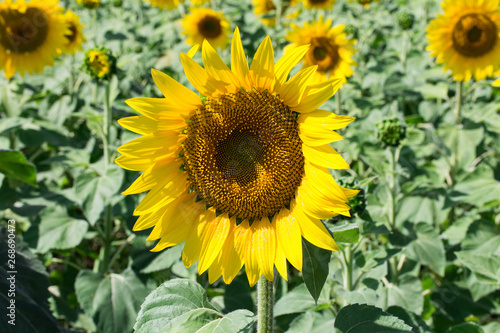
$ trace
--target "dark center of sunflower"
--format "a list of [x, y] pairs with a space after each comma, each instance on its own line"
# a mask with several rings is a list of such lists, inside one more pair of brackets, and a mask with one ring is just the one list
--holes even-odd
[[77, 29], [74, 23], [70, 21], [69, 26], [70, 33], [66, 34], [65, 35], [69, 43], [70, 44], [74, 42], [77, 36]]
[[318, 65], [318, 70], [324, 72], [335, 68], [340, 60], [340, 56], [338, 50], [338, 46], [331, 40], [325, 37], [314, 37], [311, 41], [311, 46], [307, 52], [306, 57], [309, 63], [313, 65]]
[[0, 16], [0, 43], [8, 52], [19, 53], [31, 52], [36, 50], [45, 42], [48, 32], [48, 22], [47, 17], [43, 11], [37, 8], [28, 8], [25, 13], [10, 9], [3, 11]]
[[222, 29], [220, 19], [214, 16], [205, 16], [198, 24], [198, 30], [203, 37], [208, 39], [209, 38], [214, 38], [218, 37], [222, 33]]
[[328, 2], [328, 0], [309, 0], [310, 3], [315, 4], [322, 4]]
[[229, 94], [208, 100], [202, 108], [190, 119], [183, 151], [186, 171], [192, 188], [210, 205], [220, 211], [239, 218], [252, 220], [276, 214], [284, 207], [288, 206], [301, 182], [304, 171], [304, 159], [302, 151], [302, 143], [299, 136], [296, 115], [275, 96], [267, 92], [247, 92], [242, 90], [235, 94]]
[[456, 51], [466, 57], [479, 57], [491, 51], [497, 42], [497, 28], [493, 21], [485, 15], [481, 14], [468, 14], [461, 17], [454, 27], [452, 35], [453, 45]]

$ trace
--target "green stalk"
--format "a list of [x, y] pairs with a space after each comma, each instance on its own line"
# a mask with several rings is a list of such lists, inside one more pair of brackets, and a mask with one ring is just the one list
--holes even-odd
[[345, 271], [344, 279], [344, 283], [346, 290], [351, 291], [353, 287], [352, 282], [352, 266], [353, 262], [352, 251], [351, 245], [347, 245], [344, 252], [345, 266], [346, 270]]
[[456, 97], [455, 116], [455, 122], [457, 125], [460, 124], [460, 119], [462, 100], [462, 92], [463, 82], [461, 81], [457, 81]]
[[408, 41], [408, 34], [406, 30], [404, 32], [403, 30], [402, 43], [402, 49], [401, 60], [403, 73], [407, 72], [406, 71], [406, 66]]
[[395, 198], [396, 194], [396, 172], [397, 152], [398, 148], [391, 148], [390, 161], [390, 172], [391, 174], [389, 186], [391, 195], [391, 203], [389, 221], [390, 226], [392, 231], [395, 229], [395, 222], [396, 206], [396, 202]]
[[257, 285], [257, 312], [258, 320], [257, 327], [258, 325], [257, 333], [274, 333], [274, 321], [273, 317], [274, 299], [273, 281], [268, 281], [262, 274]]

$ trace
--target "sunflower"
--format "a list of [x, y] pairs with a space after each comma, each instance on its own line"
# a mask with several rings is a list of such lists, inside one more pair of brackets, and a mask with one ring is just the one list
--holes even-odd
[[[270, 27], [274, 27], [276, 22], [275, 14], [277, 9], [274, 4], [272, 0], [253, 0], [253, 8], [254, 12], [259, 18], [262, 23]], [[295, 0], [282, 0], [282, 11], [286, 12], [290, 7], [295, 5]], [[284, 17], [289, 19], [293, 19], [298, 16], [298, 12], [294, 12], [292, 13], [287, 13]]]
[[[491, 84], [495, 87], [500, 87], [500, 78], [498, 78]], [[496, 76], [500, 76], [500, 73], [496, 73]]]
[[26, 72], [30, 73], [43, 71], [43, 67], [52, 65], [59, 49], [63, 47], [66, 41], [64, 34], [68, 32], [62, 16], [62, 9], [58, 4], [58, 0], [33, 0], [27, 3], [23, 0], [16, 1], [6, 0], [5, 4], [0, 2], [0, 70], [4, 69], [6, 78], [11, 78], [17, 70], [23, 77]]
[[366, 9], [367, 8], [369, 7], [371, 3], [375, 2], [379, 2], [381, 0], [348, 0], [351, 2], [356, 2], [363, 5]]
[[179, 3], [183, 3], [185, 1], [181, 0], [142, 0], [145, 2], [149, 2], [151, 6], [156, 7], [160, 9], [166, 9], [170, 10], [175, 9], [178, 7]]
[[456, 81], [467, 81], [473, 77], [477, 80], [481, 80], [493, 75], [496, 70], [500, 69], [500, 14], [498, 0], [468, 1], [444, 0], [442, 6], [445, 14], [439, 14], [436, 19], [432, 20], [427, 28], [428, 50], [432, 51], [431, 56], [437, 57], [437, 62], [444, 64], [444, 70], [450, 69]]
[[303, 1], [305, 8], [310, 9], [332, 9], [334, 4], [337, 0], [303, 0]]
[[210, 0], [190, 0], [191, 5], [194, 6], [201, 6], [205, 4], [210, 3]]
[[77, 0], [77, 3], [87, 8], [94, 9], [98, 8], [100, 5], [100, 0]]
[[63, 49], [63, 52], [73, 54], [82, 49], [81, 44], [86, 41], [84, 37], [82, 32], [83, 26], [79, 20], [79, 16], [70, 10], [67, 10], [64, 15], [64, 19], [69, 29], [69, 33], [65, 34], [66, 40], [67, 42]]
[[109, 49], [102, 47], [101, 48], [91, 49], [87, 51], [85, 56], [84, 63], [84, 68], [89, 75], [94, 79], [98, 81], [109, 79], [116, 71], [116, 60]]
[[343, 139], [334, 130], [344, 127], [354, 119], [317, 108], [332, 96], [340, 86], [340, 78], [317, 84], [309, 84], [317, 67], [307, 67], [288, 80], [288, 74], [307, 52], [308, 46], [292, 47], [275, 65], [272, 45], [269, 36], [260, 44], [249, 69], [237, 27], [231, 45], [231, 71], [225, 64], [211, 45], [205, 40], [202, 48], [203, 68], [191, 58], [199, 47], [194, 47], [186, 54], [181, 53], [181, 59], [187, 78], [206, 99], [203, 103], [198, 94], [181, 85], [169, 76], [153, 69], [152, 77], [165, 98], [133, 98], [125, 102], [142, 115], [123, 118], [119, 122], [122, 126], [143, 136], [121, 146], [118, 150], [122, 155], [115, 160], [124, 169], [145, 171], [123, 194], [134, 194], [149, 191], [133, 213], [140, 216], [134, 226], [135, 231], [154, 227], [148, 240], [160, 240], [151, 251], [159, 251], [185, 241], [182, 259], [187, 268], [197, 261], [200, 274], [208, 269], [210, 284], [221, 276], [229, 284], [245, 264], [250, 285], [254, 285], [261, 275], [272, 281], [274, 265], [283, 277], [287, 279], [286, 260], [298, 269], [302, 269], [302, 237], [318, 247], [337, 251], [337, 245], [321, 220], [339, 214], [349, 216], [348, 199], [358, 192], [340, 187], [331, 176], [328, 168], [344, 169], [349, 167], [342, 157], [327, 143]]
[[199, 45], [206, 39], [212, 46], [216, 47], [225, 48], [229, 41], [230, 25], [221, 12], [216, 12], [208, 8], [196, 8], [194, 7], [190, 9], [191, 13], [185, 16], [186, 17], [182, 20], [183, 30], [184, 28], [183, 34], [187, 36], [186, 42], [191, 45]]
[[292, 24], [291, 29], [288, 33], [286, 39], [292, 42], [291, 47], [310, 44], [311, 46], [303, 58], [304, 67], [317, 66], [315, 77], [316, 82], [320, 82], [326, 80], [328, 76], [342, 78], [342, 82], [346, 82], [346, 78], [353, 74], [352, 66], [357, 66], [356, 62], [352, 58], [357, 51], [354, 47], [356, 40], [348, 39], [344, 31], [345, 25], [343, 24], [332, 27], [332, 19], [328, 19], [325, 23], [321, 15], [318, 20], [311, 23], [304, 23], [304, 27]]

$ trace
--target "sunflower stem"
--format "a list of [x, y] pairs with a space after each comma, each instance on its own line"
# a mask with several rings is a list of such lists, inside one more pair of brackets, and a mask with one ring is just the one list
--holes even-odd
[[401, 58], [402, 70], [404, 74], [406, 71], [406, 66], [408, 41], [408, 35], [407, 31], [403, 31], [402, 42], [402, 51]]
[[395, 228], [396, 202], [395, 195], [396, 197], [396, 165], [398, 157], [398, 148], [391, 148], [390, 151], [390, 174], [391, 172], [389, 185], [391, 196], [391, 201], [389, 221], [390, 226], [393, 231]]
[[270, 333], [274, 332], [273, 307], [274, 309], [274, 298], [273, 281], [268, 281], [262, 274], [257, 285], [257, 304], [258, 328], [257, 333]]
[[[353, 262], [352, 249], [351, 245], [347, 245], [343, 253], [344, 254], [345, 266], [344, 282], [344, 286], [346, 290], [350, 291], [353, 289], [352, 278], [352, 272]], [[348, 305], [347, 301], [344, 301], [344, 306]]]
[[339, 88], [335, 94], [336, 100], [337, 114], [340, 115], [342, 114], [341, 99], [341, 92]]
[[457, 81], [456, 96], [455, 116], [455, 122], [458, 126], [460, 123], [460, 118], [462, 99], [462, 92], [463, 82], [461, 81]]

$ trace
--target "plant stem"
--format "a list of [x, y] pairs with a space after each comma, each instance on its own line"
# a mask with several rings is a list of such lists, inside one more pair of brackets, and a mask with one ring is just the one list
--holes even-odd
[[351, 291], [353, 287], [352, 282], [352, 265], [353, 261], [352, 254], [352, 249], [350, 244], [348, 245], [347, 245], [344, 252], [345, 264], [345, 269], [346, 267], [344, 278], [344, 282], [345, 288], [349, 291]]
[[460, 124], [460, 118], [462, 99], [462, 90], [463, 82], [461, 81], [457, 81], [456, 97], [455, 116], [455, 122], [457, 125]]
[[396, 193], [396, 172], [397, 154], [398, 148], [391, 148], [390, 161], [390, 173], [391, 173], [389, 185], [391, 196], [391, 201], [389, 221], [390, 226], [393, 231], [395, 228], [396, 201], [395, 199]]
[[257, 304], [258, 328], [257, 333], [274, 333], [274, 320], [273, 316], [274, 300], [273, 281], [268, 281], [262, 274], [258, 281], [257, 288]]
[[408, 41], [408, 36], [407, 30], [403, 31], [402, 42], [402, 48], [401, 61], [403, 73], [407, 72], [406, 71], [406, 66]]
[[341, 92], [339, 88], [335, 94], [336, 99], [337, 113], [339, 115], [343, 114], [342, 113], [341, 104]]
[[104, 111], [105, 111], [104, 118], [103, 132], [104, 134], [103, 141], [103, 145], [105, 164], [105, 168], [107, 171], [110, 162], [109, 157], [109, 150], [110, 132], [112, 113], [111, 115], [110, 94], [110, 83], [106, 81], [105, 86], [105, 92], [104, 96], [105, 100], [104, 102], [105, 106]]

